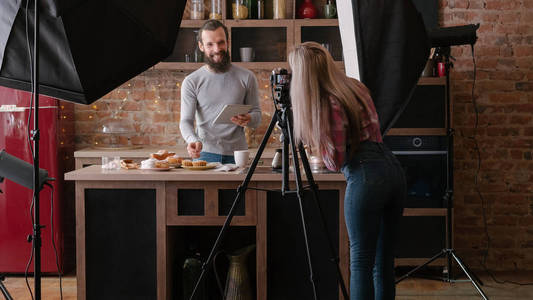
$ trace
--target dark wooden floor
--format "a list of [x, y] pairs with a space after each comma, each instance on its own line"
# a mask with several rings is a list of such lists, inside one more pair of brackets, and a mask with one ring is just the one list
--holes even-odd
[[[426, 300], [449, 299], [460, 300], [481, 299], [472, 285], [468, 282], [463, 282], [450, 284], [432, 280], [415, 278], [409, 278], [397, 285], [397, 299], [406, 300]], [[498, 284], [485, 274], [478, 272], [477, 274], [485, 284], [482, 288], [487, 295], [492, 300], [502, 300], [533, 299], [533, 285], [524, 286], [520, 286], [512, 284]], [[23, 276], [9, 276], [3, 283], [15, 300], [31, 299]], [[42, 299], [51, 300], [59, 300], [59, 280], [55, 277], [44, 277], [42, 281]], [[509, 280], [521, 282], [533, 282], [533, 272], [508, 272], [504, 273], [496, 273], [497, 279], [502, 280]], [[76, 299], [76, 279], [74, 275], [67, 275], [63, 280], [63, 300], [72, 300]], [[33, 289], [33, 282], [30, 277], [30, 285]]]

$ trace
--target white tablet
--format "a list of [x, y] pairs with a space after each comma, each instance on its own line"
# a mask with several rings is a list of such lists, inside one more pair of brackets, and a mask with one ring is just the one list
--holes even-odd
[[234, 116], [242, 114], [248, 114], [252, 107], [251, 105], [237, 104], [228, 104], [223, 107], [223, 108], [219, 113], [213, 122], [213, 124], [232, 124], [231, 119]]

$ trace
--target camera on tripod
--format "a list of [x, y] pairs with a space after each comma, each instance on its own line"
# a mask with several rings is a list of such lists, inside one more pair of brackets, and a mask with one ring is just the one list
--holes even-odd
[[286, 69], [282, 68], [277, 68], [272, 71], [270, 78], [272, 90], [272, 97], [275, 103], [274, 104], [286, 105], [290, 105], [291, 101], [290, 100], [290, 85], [291, 75]]

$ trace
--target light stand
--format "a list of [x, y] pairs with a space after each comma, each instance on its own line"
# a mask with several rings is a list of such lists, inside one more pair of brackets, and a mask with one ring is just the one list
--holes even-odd
[[[313, 290], [314, 299], [318, 300], [317, 285], [316, 278], [313, 273], [313, 268], [311, 260], [311, 254], [308, 239], [307, 226], [303, 210], [303, 203], [304, 189], [311, 189], [313, 201], [318, 208], [321, 224], [327, 238], [330, 252], [332, 256], [331, 260], [336, 266], [336, 272], [344, 299], [348, 300], [348, 294], [344, 283], [339, 265], [339, 258], [335, 255], [333, 244], [325, 223], [323, 213], [318, 200], [318, 186], [314, 181], [309, 163], [302, 142], [298, 146], [298, 152], [293, 134], [293, 120], [290, 100], [288, 93], [288, 88], [280, 87], [282, 88], [274, 87], [277, 75], [273, 72], [271, 79], [275, 109], [269, 126], [264, 136], [253, 161], [242, 184], [237, 189], [237, 194], [226, 219], [221, 229], [206, 261], [202, 266], [202, 270], [191, 295], [189, 299], [193, 300], [196, 292], [202, 281], [206, 272], [212, 263], [212, 260], [220, 245], [227, 231], [235, 213], [235, 209], [241, 201], [260, 159], [272, 132], [276, 124], [281, 128], [283, 136], [282, 175], [282, 197], [288, 194], [296, 194], [299, 202], [299, 209], [302, 225], [306, 251], [306, 256], [308, 264], [309, 275]], [[289, 181], [289, 145], [292, 152], [293, 166], [295, 176], [296, 190], [290, 190]], [[298, 155], [299, 152], [309, 186], [303, 188], [301, 176]], [[282, 84], [288, 84], [288, 82], [282, 82]]]
[[33, 142], [33, 157], [34, 179], [33, 183], [34, 215], [33, 232], [29, 240], [32, 244], [35, 257], [34, 260], [34, 292], [36, 300], [41, 300], [41, 230], [43, 227], [40, 223], [40, 189], [36, 188], [40, 186], [39, 177], [39, 147], [40, 135], [38, 119], [39, 111], [39, 86], [38, 82], [39, 78], [39, 54], [39, 9], [38, 0], [34, 0], [34, 30], [33, 75], [32, 86], [34, 101], [34, 128], [31, 132], [31, 139]]
[[[446, 205], [446, 226], [447, 230], [446, 247], [423, 264], [408, 272], [395, 281], [397, 284], [410, 276], [417, 271], [441, 257], [446, 257], [446, 263], [448, 270], [446, 276], [437, 279], [450, 283], [470, 281], [483, 299], [487, 300], [488, 298], [479, 285], [483, 285], [482, 281], [478, 278], [458, 256], [453, 248], [452, 241], [452, 226], [453, 190], [453, 144], [454, 130], [451, 124], [451, 103], [449, 90], [450, 82], [450, 71], [452, 64], [450, 61], [450, 45], [455, 44], [449, 40], [452, 40], [454, 30], [450, 28], [443, 30], [434, 35], [433, 44], [437, 46], [441, 46], [448, 44], [444, 49], [446, 84], [447, 141], [447, 153], [446, 157], [447, 163], [447, 172], [446, 189], [442, 199]], [[472, 48], [477, 38], [474, 31], [480, 26], [469, 25], [465, 26], [457, 27], [458, 36], [455, 40], [461, 43], [468, 40]], [[459, 280], [453, 279], [452, 272], [452, 258], [456, 262], [468, 278], [468, 280]]]

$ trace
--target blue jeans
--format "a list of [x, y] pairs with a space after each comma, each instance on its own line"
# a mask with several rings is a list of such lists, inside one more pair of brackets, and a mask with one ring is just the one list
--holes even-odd
[[400, 164], [394, 156], [383, 144], [366, 141], [361, 143], [354, 157], [343, 165], [342, 171], [347, 181], [344, 206], [345, 219], [350, 242], [350, 300], [389, 299], [395, 299], [394, 256], [395, 241], [406, 195], [406, 189], [405, 176]]
[[235, 164], [234, 156], [232, 155], [225, 155], [202, 151], [198, 160], [204, 160], [208, 162], [219, 162], [223, 164]]

